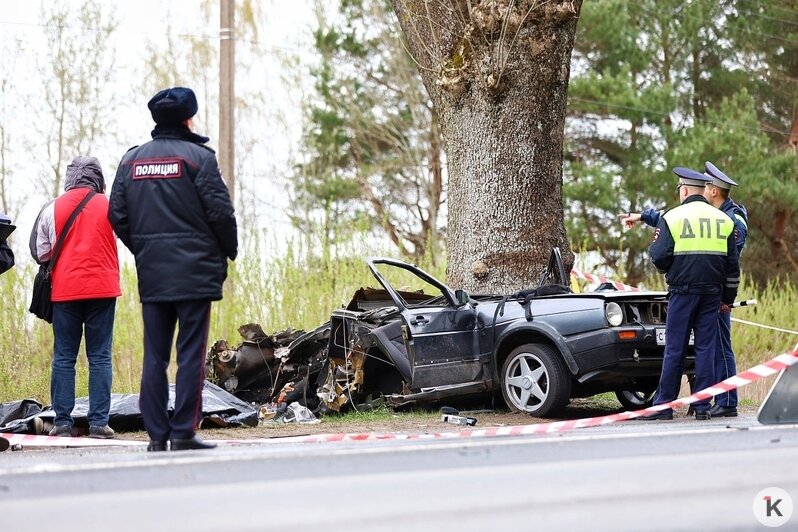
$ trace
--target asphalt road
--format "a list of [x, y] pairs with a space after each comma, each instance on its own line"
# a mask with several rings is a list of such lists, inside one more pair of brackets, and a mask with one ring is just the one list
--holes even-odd
[[[279, 443], [220, 446], [217, 450], [176, 453], [146, 453], [140, 448], [45, 450], [0, 453], [0, 521], [6, 529], [23, 532], [28, 530], [191, 531], [307, 530], [352, 532], [370, 530], [479, 530], [765, 530], [753, 516], [754, 496], [771, 485], [786, 490], [798, 504], [798, 425], [762, 426], [751, 415], [730, 420], [654, 422], [633, 421], [548, 436], [487, 438], [470, 440], [394, 441], [318, 444]], [[797, 514], [781, 530], [798, 530]]]

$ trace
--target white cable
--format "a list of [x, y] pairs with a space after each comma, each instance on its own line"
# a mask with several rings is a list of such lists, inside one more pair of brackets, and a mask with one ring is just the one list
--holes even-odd
[[764, 325], [749, 321], [737, 318], [732, 317], [731, 320], [737, 322], [758, 327], [771, 330], [782, 332], [789, 334], [798, 335], [798, 331], [791, 330], [770, 326]]

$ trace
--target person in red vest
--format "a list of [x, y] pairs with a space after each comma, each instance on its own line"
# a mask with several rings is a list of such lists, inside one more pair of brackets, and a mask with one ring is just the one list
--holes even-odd
[[[46, 204], [38, 215], [31, 234], [30, 247], [34, 259], [40, 264], [49, 261], [58, 240], [64, 239], [51, 276], [52, 284], [54, 351], [51, 380], [51, 403], [56, 416], [50, 436], [72, 436], [74, 421], [71, 415], [75, 402], [75, 364], [85, 329], [86, 352], [89, 365], [89, 437], [108, 439], [116, 435], [108, 425], [112, 380], [112, 362], [111, 351], [116, 299], [121, 295], [118, 253], [115, 235], [108, 219], [109, 201], [105, 193], [105, 181], [99, 161], [95, 157], [78, 156], [67, 166], [64, 193]], [[62, 234], [67, 221], [78, 206], [89, 194], [93, 195], [78, 214], [66, 234]]]

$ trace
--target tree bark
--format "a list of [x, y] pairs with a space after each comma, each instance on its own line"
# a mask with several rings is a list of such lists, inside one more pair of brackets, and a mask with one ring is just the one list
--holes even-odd
[[533, 285], [547, 261], [552, 247], [559, 246], [570, 268], [572, 257], [565, 233], [562, 198], [562, 148], [571, 52], [581, 1], [476, 0], [462, 1], [391, 0], [408, 42], [408, 49], [420, 67], [422, 78], [438, 113], [448, 161], [449, 185], [448, 205], [447, 278], [452, 285], [476, 292], [510, 292]]

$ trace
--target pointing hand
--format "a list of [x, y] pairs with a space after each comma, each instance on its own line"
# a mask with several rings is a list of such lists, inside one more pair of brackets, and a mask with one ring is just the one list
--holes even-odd
[[618, 217], [624, 225], [626, 229], [631, 229], [635, 224], [641, 220], [641, 213], [633, 213], [624, 213], [618, 214]]

